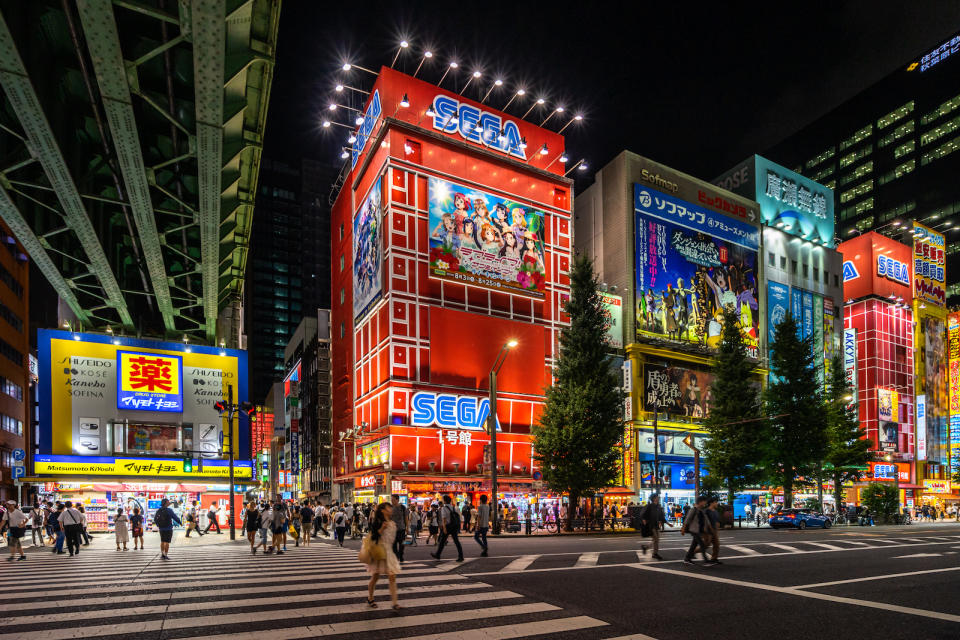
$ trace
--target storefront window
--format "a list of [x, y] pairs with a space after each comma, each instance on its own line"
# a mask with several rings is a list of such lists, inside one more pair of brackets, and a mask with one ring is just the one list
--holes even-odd
[[178, 428], [174, 426], [144, 425], [132, 425], [127, 428], [126, 446], [128, 453], [155, 454], [172, 454], [178, 447]]

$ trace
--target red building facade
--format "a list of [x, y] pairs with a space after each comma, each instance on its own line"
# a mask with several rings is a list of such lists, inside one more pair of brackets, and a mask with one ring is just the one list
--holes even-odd
[[376, 81], [350, 153], [352, 166], [334, 205], [332, 217], [332, 321], [334, 499], [368, 500], [394, 491], [413, 499], [444, 493], [489, 492], [489, 458], [485, 461], [488, 373], [502, 347], [516, 339], [498, 376], [498, 464], [506, 497], [529, 493], [535, 474], [531, 430], [540, 414], [563, 319], [560, 309], [568, 294], [572, 241], [570, 181], [563, 178], [562, 136], [385, 67]]

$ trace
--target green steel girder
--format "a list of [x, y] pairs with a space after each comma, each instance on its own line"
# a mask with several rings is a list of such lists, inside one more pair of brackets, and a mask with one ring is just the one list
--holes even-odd
[[78, 7], [101, 94], [104, 108], [136, 225], [155, 298], [168, 332], [175, 332], [175, 313], [169, 289], [160, 240], [155, 222], [152, 203], [143, 156], [115, 19], [110, 0], [79, 0]]
[[[106, 254], [88, 217], [78, 190], [37, 96], [5, 19], [0, 14], [0, 82], [25, 132], [32, 154], [38, 158], [45, 174], [61, 205], [65, 222], [75, 233], [99, 281], [109, 305], [115, 309], [123, 326], [132, 330], [133, 324], [130, 313]], [[69, 292], [57, 290], [62, 295]]]

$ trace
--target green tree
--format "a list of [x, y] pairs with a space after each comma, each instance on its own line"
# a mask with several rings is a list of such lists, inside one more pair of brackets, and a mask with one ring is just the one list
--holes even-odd
[[816, 477], [819, 462], [823, 460], [827, 447], [826, 421], [823, 412], [823, 398], [812, 347], [812, 337], [799, 338], [797, 321], [790, 315], [776, 327], [770, 350], [771, 380], [764, 395], [765, 405], [770, 427], [770, 464], [768, 470], [773, 481], [784, 489], [784, 505], [788, 508], [792, 507], [794, 488], [800, 478]]
[[714, 368], [714, 379], [711, 386], [712, 400], [709, 415], [703, 424], [709, 435], [704, 445], [704, 453], [711, 477], [717, 479], [717, 484], [726, 488], [728, 504], [733, 504], [735, 492], [760, 484], [764, 478], [762, 463], [768, 438], [766, 433], [767, 425], [760, 418], [760, 409], [756, 383], [752, 376], [755, 365], [748, 360], [737, 311], [728, 308], [724, 312], [722, 334]]
[[[613, 369], [606, 343], [606, 332], [609, 320], [598, 293], [598, 284], [590, 258], [580, 255], [575, 258], [571, 273], [571, 295], [564, 308], [571, 324], [561, 330], [559, 354], [553, 373], [553, 385], [547, 389], [545, 408], [534, 431], [534, 451], [545, 481], [555, 491], [569, 493], [571, 508], [575, 509], [582, 496], [613, 484], [619, 477], [617, 465], [621, 455], [616, 445], [623, 435], [624, 397], [619, 373]], [[567, 529], [572, 528], [568, 518]]]
[[857, 407], [852, 402], [853, 390], [847, 379], [841, 356], [837, 353], [832, 360], [829, 384], [825, 398], [825, 414], [827, 422], [827, 448], [823, 466], [834, 487], [835, 506], [840, 509], [844, 482], [859, 482], [864, 474], [864, 469], [873, 456], [866, 434], [859, 421]]
[[861, 490], [860, 495], [861, 501], [875, 517], [879, 517], [883, 523], [891, 523], [894, 514], [899, 511], [899, 489], [892, 483], [874, 482], [869, 484]]

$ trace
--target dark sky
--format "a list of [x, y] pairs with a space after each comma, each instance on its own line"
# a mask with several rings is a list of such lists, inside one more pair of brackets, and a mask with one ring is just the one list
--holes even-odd
[[[566, 130], [570, 158], [586, 158], [594, 170], [626, 148], [709, 180], [752, 153], [766, 149], [960, 29], [960, 1], [892, 2], [888, 1], [800, 2], [775, 9], [774, 3], [610, 2], [493, 2], [475, 3], [392, 2], [330, 3], [319, 0], [286, 0], [282, 7], [276, 71], [266, 133], [266, 154], [290, 159], [305, 156], [337, 164], [347, 131], [339, 128], [323, 129], [318, 125], [338, 79], [368, 89], [374, 76], [355, 70], [345, 75], [338, 70], [345, 58], [371, 69], [390, 64], [402, 36], [411, 41], [396, 67], [411, 73], [427, 45], [437, 56], [419, 75], [435, 83], [451, 58], [461, 62], [461, 84], [475, 67], [483, 71], [485, 88], [498, 73], [511, 91], [519, 84], [572, 112], [583, 112], [585, 121]], [[498, 109], [508, 98], [494, 95], [488, 102]], [[592, 179], [580, 174], [579, 189]], [[442, 86], [452, 87], [450, 75]]]

